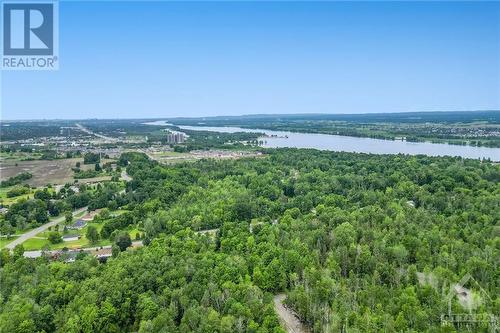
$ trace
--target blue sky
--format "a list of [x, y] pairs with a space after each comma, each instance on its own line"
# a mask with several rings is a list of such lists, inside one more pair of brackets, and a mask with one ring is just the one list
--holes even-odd
[[229, 115], [260, 113], [346, 113], [500, 109], [500, 2], [494, 2], [178, 2], [60, 1], [60, 62], [58, 71], [2, 72], [1, 102], [3, 119], [98, 118], [124, 118]]

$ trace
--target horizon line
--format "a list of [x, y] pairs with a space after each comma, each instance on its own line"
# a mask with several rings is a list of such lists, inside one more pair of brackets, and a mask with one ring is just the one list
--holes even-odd
[[133, 117], [113, 118], [54, 118], [20, 119], [0, 119], [0, 122], [19, 122], [24, 121], [28, 122], [33, 121], [66, 121], [99, 120], [151, 120], [174, 119], [182, 119], [215, 118], [220, 117], [233, 118], [253, 116], [296, 116], [341, 115], [390, 115], [424, 113], [455, 113], [478, 112], [500, 112], [500, 109], [478, 109], [474, 110], [445, 110], [423, 111], [410, 111], [388, 112], [364, 112], [356, 113], [358, 112], [348, 113], [258, 113], [235, 115], [221, 115], [199, 116], [193, 116], [189, 117], [183, 116], [159, 117], [141, 117], [137, 118]]

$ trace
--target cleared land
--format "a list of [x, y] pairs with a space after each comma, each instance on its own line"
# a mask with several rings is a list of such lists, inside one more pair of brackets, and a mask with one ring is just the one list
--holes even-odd
[[262, 156], [262, 154], [254, 152], [241, 151], [223, 150], [211, 150], [203, 151], [199, 150], [193, 151], [186, 153], [172, 152], [168, 151], [164, 152], [153, 152], [145, 150], [143, 151], [150, 158], [158, 161], [162, 163], [166, 163], [193, 162], [202, 159], [210, 158], [217, 159], [235, 159], [247, 157], [251, 157]]
[[[72, 158], [68, 159], [46, 160], [18, 161], [0, 161], [0, 180], [5, 180], [22, 172], [29, 172], [34, 176], [24, 183], [37, 187], [44, 186], [48, 184], [61, 184], [72, 183], [74, 180], [74, 174], [73, 169], [78, 161], [81, 163], [81, 169], [86, 170], [93, 169], [95, 165], [83, 165], [83, 158]], [[107, 180], [111, 177], [102, 177], [97, 180]], [[89, 182], [89, 179], [82, 179], [78, 182]], [[100, 163], [105, 163], [112, 160], [104, 160]], [[95, 178], [91, 181], [97, 181]]]
[[34, 176], [26, 182], [26, 183], [32, 186], [43, 186], [49, 184], [64, 184], [69, 182], [73, 182], [73, 173], [72, 169], [75, 165], [77, 161], [82, 161], [82, 158], [71, 158], [73, 159], [49, 160], [41, 160], [13, 162], [2, 162], [0, 168], [0, 179], [4, 180], [14, 176], [22, 172], [29, 172]]

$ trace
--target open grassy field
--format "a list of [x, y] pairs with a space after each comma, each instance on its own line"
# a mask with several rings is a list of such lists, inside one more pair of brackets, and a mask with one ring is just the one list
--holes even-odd
[[18, 161], [20, 162], [2, 161], [1, 164], [1, 172], [0, 179], [4, 180], [14, 176], [22, 172], [29, 172], [34, 176], [26, 182], [30, 185], [38, 187], [39, 186], [43, 186], [49, 184], [64, 184], [69, 182], [73, 182], [73, 173], [72, 169], [75, 165], [77, 161], [81, 161], [84, 159], [78, 158], [71, 158], [73, 159], [50, 160]]
[[[83, 158], [72, 158], [68, 159], [48, 160], [18, 161], [4, 160], [0, 161], [0, 180], [5, 180], [22, 172], [29, 172], [34, 176], [25, 183], [35, 187], [44, 186], [48, 184], [60, 184], [73, 183], [74, 179], [73, 175], [74, 175], [72, 168], [74, 168], [77, 162], [81, 162], [81, 170], [93, 169], [95, 165], [83, 165]], [[104, 177], [98, 180], [107, 180], [111, 177]], [[108, 162], [113, 160], [103, 160], [102, 163]], [[79, 182], [89, 182], [89, 180], [82, 180]]]
[[25, 198], [33, 197], [34, 192], [31, 188], [29, 193], [14, 197], [7, 197], [7, 192], [8, 192], [16, 186], [9, 186], [11, 187], [0, 188], [0, 204], [8, 206], [20, 199]]
[[[8, 192], [17, 186], [22, 186], [20, 185], [14, 185], [16, 186], [11, 186], [3, 188], [0, 188], [0, 204], [7, 206], [11, 205], [11, 204], [16, 202], [21, 199], [26, 199], [33, 198], [34, 194], [36, 190], [41, 190], [45, 189], [41, 187], [36, 189], [30, 188], [28, 193], [9, 198], [7, 195]], [[53, 192], [54, 194], [54, 189], [52, 188], [48, 188], [48, 192], [52, 194]]]
[[16, 162], [28, 160], [34, 160], [38, 159], [43, 155], [40, 153], [35, 153], [37, 152], [32, 153], [24, 152], [0, 152], [0, 161], [7, 161]]
[[50, 243], [47, 239], [43, 238], [32, 238], [22, 243], [22, 244], [25, 250], [29, 251], [30, 250], [38, 250], [43, 249], [46, 245], [50, 245]]
[[162, 163], [171, 164], [183, 162], [193, 162], [198, 160], [189, 153], [182, 153], [170, 151], [165, 151], [167, 152], [158, 152], [148, 153], [149, 157], [156, 160]]

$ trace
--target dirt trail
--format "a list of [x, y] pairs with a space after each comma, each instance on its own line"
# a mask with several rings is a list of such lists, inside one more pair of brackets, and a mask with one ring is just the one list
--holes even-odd
[[286, 307], [283, 303], [287, 295], [283, 294], [278, 294], [274, 296], [274, 306], [275, 310], [279, 317], [281, 322], [285, 329], [289, 333], [309, 333], [310, 331], [298, 318], [294, 311]]
[[125, 170], [122, 170], [121, 175], [121, 179], [127, 182], [132, 181], [132, 177], [129, 176]]

